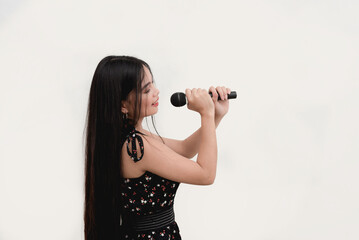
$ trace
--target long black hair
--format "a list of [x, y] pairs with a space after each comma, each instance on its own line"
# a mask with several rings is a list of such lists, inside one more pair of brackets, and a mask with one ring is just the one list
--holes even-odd
[[[141, 91], [141, 84], [145, 76], [144, 67], [148, 68], [152, 76], [152, 72], [148, 64], [142, 60], [128, 56], [107, 56], [100, 61], [95, 71], [91, 85], [87, 112], [85, 129], [86, 133], [85, 154], [85, 191], [84, 214], [84, 228], [85, 240], [105, 240], [120, 239], [121, 233], [121, 229], [120, 225], [122, 210], [121, 188], [120, 183], [121, 177], [121, 151], [122, 147], [121, 132], [124, 128], [124, 121], [125, 117], [121, 110], [121, 101], [126, 100], [131, 90], [136, 92], [134, 116], [132, 118], [132, 125], [135, 127], [140, 117], [142, 96]], [[153, 125], [157, 133], [152, 116]]]

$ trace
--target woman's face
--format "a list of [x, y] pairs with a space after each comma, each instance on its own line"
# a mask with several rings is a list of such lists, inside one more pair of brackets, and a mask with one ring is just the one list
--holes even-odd
[[[143, 80], [142, 83], [140, 93], [142, 95], [142, 99], [141, 108], [140, 118], [153, 115], [157, 113], [158, 109], [159, 101], [158, 103], [159, 97], [159, 91], [155, 86], [153, 82], [152, 76], [148, 68], [144, 67], [144, 71], [145, 75]], [[129, 118], [133, 119], [134, 114], [135, 94], [136, 94], [134, 90], [130, 92], [129, 97], [127, 102], [128, 116]]]

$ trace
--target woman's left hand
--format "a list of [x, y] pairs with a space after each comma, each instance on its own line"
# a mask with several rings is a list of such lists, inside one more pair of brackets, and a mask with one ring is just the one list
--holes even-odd
[[[229, 109], [229, 105], [228, 94], [232, 93], [230, 92], [232, 91], [228, 88], [224, 87], [225, 86], [219, 87], [219, 86], [215, 88], [212, 86], [209, 88], [209, 92], [213, 93], [212, 94], [212, 100], [214, 101], [215, 107], [215, 117], [220, 119], [227, 113]], [[218, 101], [218, 95], [219, 95], [221, 100]]]

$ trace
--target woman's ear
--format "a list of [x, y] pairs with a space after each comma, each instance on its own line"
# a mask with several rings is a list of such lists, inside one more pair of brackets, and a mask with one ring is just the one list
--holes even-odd
[[125, 114], [129, 112], [127, 106], [127, 102], [125, 101], [121, 101], [121, 110], [123, 114]]

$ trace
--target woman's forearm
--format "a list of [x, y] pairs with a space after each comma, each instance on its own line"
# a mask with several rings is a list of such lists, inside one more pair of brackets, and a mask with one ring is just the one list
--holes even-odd
[[216, 175], [217, 161], [217, 144], [216, 133], [215, 128], [214, 117], [203, 117], [202, 115], [201, 122], [201, 127], [199, 145], [199, 149], [197, 159], [197, 164], [203, 169], [203, 174], [204, 184], [213, 184]]
[[[183, 141], [183, 149], [185, 149], [186, 153], [186, 157], [191, 158], [192, 158], [198, 153], [200, 144], [200, 139], [202, 128], [203, 127], [201, 127]], [[218, 117], [215, 117], [215, 128], [217, 128], [222, 118]]]

